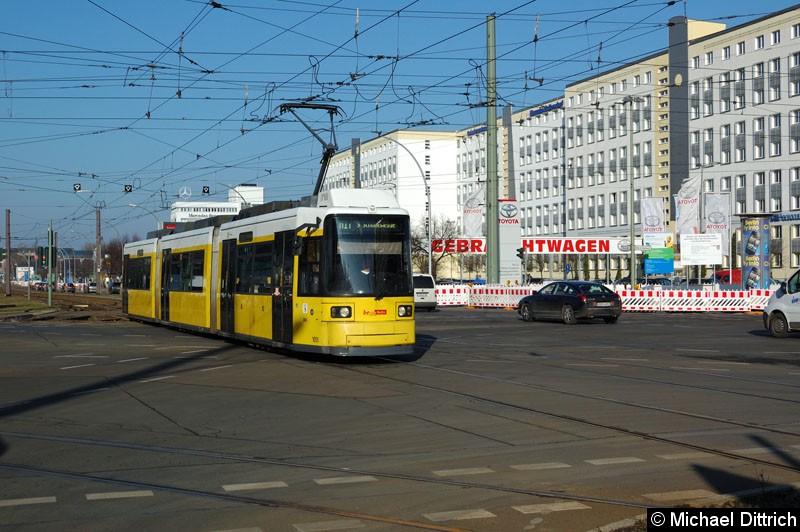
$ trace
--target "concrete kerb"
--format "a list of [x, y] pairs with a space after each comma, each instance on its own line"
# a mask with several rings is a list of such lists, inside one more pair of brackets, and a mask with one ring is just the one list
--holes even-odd
[[47, 309], [43, 310], [39, 310], [26, 312], [12, 312], [6, 313], [0, 312], [0, 322], [21, 321], [28, 321], [42, 317], [54, 315], [59, 312], [59, 309]]

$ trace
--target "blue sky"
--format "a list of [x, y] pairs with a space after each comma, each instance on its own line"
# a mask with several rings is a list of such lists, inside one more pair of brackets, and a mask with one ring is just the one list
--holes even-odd
[[[198, 200], [203, 186], [210, 186], [212, 200], [225, 200], [229, 185], [254, 182], [266, 188], [266, 200], [295, 199], [311, 193], [318, 172], [322, 146], [290, 113], [280, 113], [280, 104], [307, 100], [341, 107], [335, 123], [337, 145], [345, 148], [355, 136], [366, 140], [380, 133], [405, 128], [461, 129], [484, 121], [486, 16], [495, 13], [499, 102], [523, 109], [563, 93], [564, 85], [667, 47], [666, 21], [675, 16], [724, 22], [730, 27], [793, 5], [791, 1], [690, 0], [675, 3], [651, 0], [499, 1], [353, 1], [235, 0], [231, 3], [190, 0], [133, 1], [83, 0], [4, 3], [0, 27], [0, 208], [11, 209], [12, 247], [45, 243], [50, 219], [63, 247], [81, 247], [95, 235], [95, 210], [100, 207], [104, 240], [144, 234], [155, 226], [154, 217], [169, 219], [163, 205], [176, 201], [180, 187], [189, 187]], [[312, 126], [328, 129], [327, 113], [303, 110], [300, 116]]]

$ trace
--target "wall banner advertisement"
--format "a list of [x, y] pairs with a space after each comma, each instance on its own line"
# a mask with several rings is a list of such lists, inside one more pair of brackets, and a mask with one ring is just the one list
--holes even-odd
[[699, 212], [700, 184], [700, 175], [698, 174], [685, 180], [682, 185], [675, 199], [676, 203], [676, 221], [677, 233], [681, 235], [686, 234], [696, 234], [700, 233], [699, 227], [700, 223]]
[[704, 193], [704, 232], [709, 234], [713, 233], [717, 233], [722, 235], [723, 254], [727, 256], [730, 254], [730, 193]]
[[662, 199], [657, 197], [649, 197], [641, 199], [641, 210], [643, 225], [643, 233], [660, 233], [664, 231], [664, 212], [662, 207], [663, 203]]

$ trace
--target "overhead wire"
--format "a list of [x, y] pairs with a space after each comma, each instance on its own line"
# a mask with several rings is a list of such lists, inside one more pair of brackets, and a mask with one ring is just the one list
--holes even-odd
[[[173, 154], [180, 150], [178, 148], [184, 149], [188, 153], [196, 152], [198, 150], [193, 150], [187, 147], [193, 142], [200, 138], [203, 134], [212, 131], [215, 127], [218, 134], [222, 130], [220, 126], [230, 118], [227, 117], [220, 119], [212, 124], [207, 128], [200, 130], [200, 134], [194, 137], [181, 146], [177, 146], [173, 145], [169, 147], [172, 149], [166, 157], [170, 156], [169, 154]], [[414, 97], [410, 100], [416, 103], [424, 104], [425, 102], [421, 94], [432, 94], [434, 90], [445, 87], [447, 81], [451, 81], [458, 78], [454, 76], [440, 80], [440, 81], [434, 84], [430, 84], [415, 90]], [[386, 87], [389, 80], [394, 80], [397, 75], [397, 67], [402, 60], [396, 59], [391, 61], [391, 74], [385, 78], [386, 82], [382, 84], [378, 83], [373, 84], [377, 91], [379, 87]], [[360, 123], [365, 123], [368, 121], [361, 122], [361, 119], [366, 115], [364, 113], [356, 115], [355, 113], [347, 118], [343, 125], [345, 124], [356, 125]], [[130, 173], [129, 176], [116, 177], [117, 181], [120, 182], [120, 179], [125, 179], [131, 176], [146, 172], [148, 167], [144, 167]], [[375, 113], [377, 113], [384, 106], [403, 102], [402, 98], [399, 101], [382, 103], [376, 105]], [[348, 91], [350, 87], [344, 85], [335, 89], [336, 93], [344, 93]], [[214, 150], [205, 153], [209, 154], [225, 146], [227, 143], [219, 143]], [[226, 165], [220, 161], [219, 165], [220, 169]], [[136, 134], [141, 134], [147, 136], [141, 131], [136, 130]], [[129, 127], [130, 132], [134, 132], [135, 127]], [[236, 111], [244, 111], [243, 107], [239, 107]], [[107, 132], [112, 132], [116, 128], [109, 128]], [[398, 23], [400, 19], [398, 10], [396, 13], [397, 15]], [[363, 81], [358, 81], [362, 86], [366, 86]], [[182, 73], [185, 69], [179, 68], [178, 71]], [[664, 3], [654, 3], [651, 5], [658, 5]], [[254, 127], [257, 129], [259, 126], [257, 123]], [[361, 55], [357, 53], [356, 57], [360, 57]], [[419, 54], [415, 57], [419, 57], [423, 54]], [[613, 64], [610, 60], [607, 64]], [[198, 79], [204, 79], [201, 75]], [[86, 136], [93, 133], [85, 133]], [[288, 86], [288, 81], [284, 86]], [[506, 97], [512, 94], [510, 92]], [[319, 6], [323, 8], [327, 6]], [[409, 15], [413, 17], [417, 15]], [[325, 57], [333, 57], [332, 55]], [[263, 94], [267, 94], [266, 90]], [[273, 153], [277, 152], [273, 149]], [[434, 43], [433, 46], [438, 43]], [[408, 100], [410, 99], [406, 98], [404, 99]], [[163, 121], [163, 118], [159, 119]], [[161, 161], [161, 158], [157, 159]], [[463, 91], [463, 86], [461, 88]]]

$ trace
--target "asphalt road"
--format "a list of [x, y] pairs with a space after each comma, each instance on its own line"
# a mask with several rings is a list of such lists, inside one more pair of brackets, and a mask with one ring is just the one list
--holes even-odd
[[778, 341], [768, 336], [756, 314], [624, 314], [618, 323], [523, 323], [513, 311], [448, 308], [418, 316], [416, 361], [348, 360], [288, 356], [221, 340], [133, 322], [60, 321], [0, 324], [0, 530], [28, 531], [57, 530], [295, 531], [356, 530], [584, 531], [642, 514], [647, 507], [707, 502], [715, 496], [800, 483], [800, 435], [798, 403], [800, 336]]

